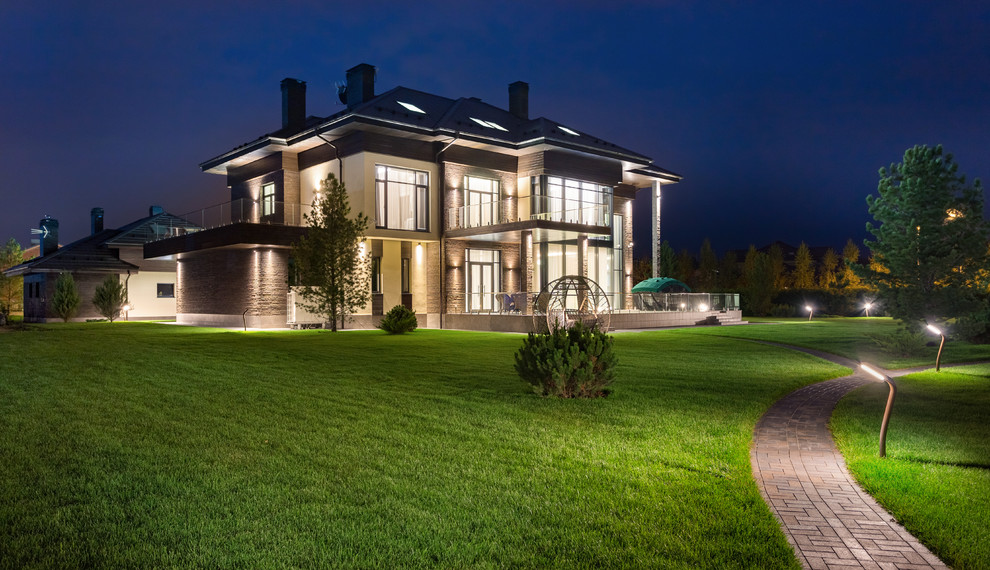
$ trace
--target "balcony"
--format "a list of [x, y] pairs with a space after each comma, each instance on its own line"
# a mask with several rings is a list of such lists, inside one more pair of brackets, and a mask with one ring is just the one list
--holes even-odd
[[299, 227], [305, 225], [304, 215], [309, 214], [313, 206], [306, 204], [289, 203], [270, 200], [266, 201], [247, 199], [238, 199], [183, 214], [177, 217], [200, 227], [194, 231], [182, 226], [169, 227], [162, 237], [167, 238], [203, 230], [218, 228], [240, 223], [248, 223]]
[[545, 196], [531, 196], [520, 198], [509, 198], [501, 200], [448, 208], [446, 214], [446, 230], [465, 230], [525, 222], [540, 221], [588, 226], [609, 227], [611, 223], [612, 205], [576, 200], [564, 200], [560, 198]]

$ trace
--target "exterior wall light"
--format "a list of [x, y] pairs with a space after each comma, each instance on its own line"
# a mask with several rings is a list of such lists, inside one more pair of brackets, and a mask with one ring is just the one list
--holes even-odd
[[809, 315], [809, 319], [807, 320], [811, 321], [813, 316], [813, 307], [809, 305], [806, 305], [804, 310], [808, 311]]
[[879, 457], [886, 457], [885, 446], [885, 442], [888, 425], [896, 392], [896, 388], [891, 378], [887, 375], [883, 374], [862, 362], [860, 368], [875, 378], [888, 384], [889, 388], [889, 392], [881, 427], [879, 446]]
[[936, 360], [936, 372], [940, 372], [940, 360], [942, 352], [946, 339], [944, 333], [938, 328], [931, 324], [927, 324], [926, 327], [932, 333], [940, 336], [941, 338]]

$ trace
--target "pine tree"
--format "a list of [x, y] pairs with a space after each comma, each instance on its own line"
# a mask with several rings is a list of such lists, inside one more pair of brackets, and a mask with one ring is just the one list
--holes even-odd
[[75, 313], [80, 303], [80, 299], [74, 279], [70, 273], [60, 273], [56, 281], [54, 294], [52, 298], [52, 312], [66, 323]]
[[843, 249], [843, 259], [842, 286], [848, 289], [860, 289], [864, 287], [862, 281], [855, 269], [859, 264], [860, 250], [850, 238]]
[[699, 254], [699, 276], [698, 280], [700, 289], [711, 292], [716, 288], [718, 280], [718, 276], [719, 269], [717, 256], [713, 249], [710, 240], [706, 238], [703, 241]]
[[795, 257], [795, 265], [793, 273], [793, 286], [797, 289], [806, 290], [814, 288], [814, 273], [813, 260], [811, 256], [810, 251], [806, 243], [802, 242], [797, 251]]
[[889, 169], [881, 168], [877, 195], [867, 196], [869, 211], [877, 224], [867, 223], [867, 229], [876, 239], [866, 242], [876, 260], [887, 272], [864, 267], [858, 270], [864, 279], [875, 286], [889, 314], [906, 323], [962, 317], [980, 311], [982, 301], [970, 283], [986, 267], [988, 226], [983, 216], [984, 197], [979, 179], [968, 185], [964, 176], [957, 174], [958, 167], [950, 154], [944, 153], [941, 145], [934, 147], [919, 145], [907, 150], [900, 164], [892, 164]]
[[822, 289], [831, 289], [836, 286], [837, 278], [836, 273], [839, 261], [838, 255], [832, 248], [828, 248], [823, 256], [821, 269], [819, 275], [819, 287]]
[[343, 326], [350, 315], [368, 303], [370, 295], [369, 276], [369, 257], [364, 250], [364, 234], [370, 221], [363, 212], [352, 218], [345, 185], [331, 173], [321, 183], [321, 191], [310, 213], [303, 215], [308, 225], [307, 233], [293, 247], [293, 257], [300, 281], [307, 286], [298, 289], [303, 299], [300, 304], [308, 311], [323, 316], [330, 324], [332, 330], [336, 331], [339, 323]]
[[23, 295], [23, 276], [6, 277], [1, 271], [19, 264], [23, 261], [23, 251], [16, 239], [10, 238], [0, 251], [0, 313], [7, 317], [15, 308], [20, 306]]
[[123, 283], [121, 283], [117, 275], [108, 275], [100, 285], [96, 289], [92, 301], [94, 305], [102, 316], [106, 318], [112, 323], [120, 314], [127, 301], [126, 296], [126, 291]]

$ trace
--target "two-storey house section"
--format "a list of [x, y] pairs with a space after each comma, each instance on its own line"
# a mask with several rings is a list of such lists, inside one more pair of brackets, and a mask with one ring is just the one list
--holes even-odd
[[528, 117], [528, 84], [519, 81], [509, 86], [508, 110], [473, 98], [452, 99], [399, 86], [376, 96], [374, 67], [364, 63], [349, 70], [338, 97], [346, 108], [326, 118], [306, 116], [306, 83], [292, 79], [282, 81], [283, 128], [202, 163], [203, 171], [226, 176], [230, 201], [183, 217], [209, 229], [147, 245], [146, 256], [177, 255], [179, 261], [178, 322], [212, 325], [278, 327], [315, 320], [298, 306], [291, 277], [291, 246], [305, 231], [303, 215], [317, 197], [321, 181], [331, 172], [346, 184], [352, 211], [365, 213], [371, 221], [363, 251], [370, 256], [370, 302], [347, 326], [370, 327], [393, 305], [403, 304], [416, 312], [422, 326], [525, 331], [531, 321], [518, 316], [528, 314], [540, 289], [561, 275], [587, 275], [608, 293], [614, 308], [632, 307], [632, 203], [637, 188], [675, 183], [681, 177], [654, 165], [649, 158], [550, 119]]

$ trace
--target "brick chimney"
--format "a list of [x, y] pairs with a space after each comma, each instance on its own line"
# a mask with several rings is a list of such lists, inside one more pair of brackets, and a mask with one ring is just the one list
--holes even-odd
[[104, 209], [99, 207], [95, 207], [91, 209], [91, 236], [103, 231], [104, 227]]
[[43, 257], [52, 253], [58, 249], [58, 230], [59, 224], [58, 220], [50, 217], [46, 215], [40, 222], [39, 226], [42, 231], [40, 241], [40, 255]]
[[375, 68], [368, 64], [362, 63], [346, 71], [346, 99], [347, 107], [351, 109], [373, 98], [374, 94]]
[[528, 120], [528, 97], [529, 87], [528, 83], [522, 81], [518, 81], [509, 85], [509, 112], [520, 119]]
[[306, 83], [292, 78], [286, 78], [281, 81], [282, 105], [282, 128], [300, 128], [305, 124], [306, 116], [306, 103], [305, 99], [306, 89]]

